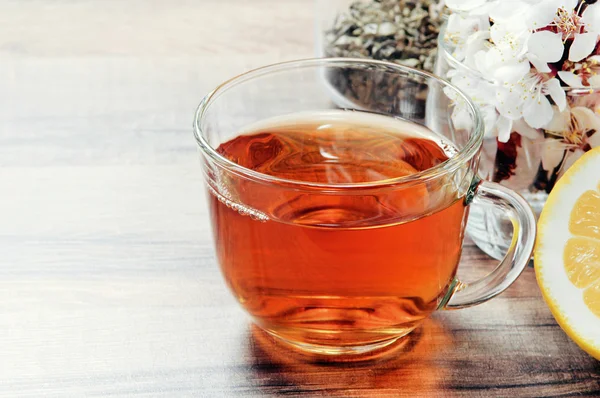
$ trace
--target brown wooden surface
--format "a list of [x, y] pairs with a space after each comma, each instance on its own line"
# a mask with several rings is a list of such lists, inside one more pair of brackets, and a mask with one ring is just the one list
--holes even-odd
[[[220, 81], [249, 68], [286, 59], [312, 56], [313, 6], [311, 0], [230, 0], [118, 1], [69, 0], [51, 1], [0, 1], [0, 397], [74, 396], [333, 397], [570, 396], [600, 396], [600, 365], [574, 345], [559, 328], [540, 297], [531, 267], [503, 296], [476, 308], [437, 314], [412, 336], [405, 349], [384, 362], [340, 366], [303, 363], [253, 330], [224, 285], [213, 257], [197, 155], [190, 129], [194, 108], [204, 94]], [[472, 280], [496, 264], [468, 243], [460, 273]]]

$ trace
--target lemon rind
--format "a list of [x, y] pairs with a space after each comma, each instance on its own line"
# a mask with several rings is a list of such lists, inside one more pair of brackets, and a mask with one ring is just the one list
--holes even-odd
[[[559, 234], [571, 235], [568, 229], [568, 220], [571, 214], [561, 214], [555, 210], [563, 206], [565, 201], [575, 201], [579, 198], [579, 194], [574, 194], [570, 188], [574, 181], [575, 175], [580, 173], [595, 174], [595, 179], [590, 180], [590, 185], [582, 184], [578, 190], [584, 191], [590, 189], [597, 189], [600, 176], [600, 167], [594, 168], [593, 159], [598, 158], [600, 163], [600, 148], [595, 148], [587, 153], [573, 165], [557, 183], [547, 201], [538, 223], [538, 237], [534, 255], [536, 278], [543, 297], [556, 321], [569, 337], [581, 348], [596, 359], [600, 360], [600, 319], [593, 315], [598, 326], [596, 336], [593, 335], [594, 324], [587, 328], [574, 324], [572, 318], [587, 318], [585, 314], [575, 312], [573, 317], [566, 314], [570, 311], [565, 308], [565, 303], [559, 303], [552, 294], [564, 281], [551, 282], [547, 279], [545, 269], [550, 268], [556, 272], [562, 271], [564, 275], [564, 280], [576, 289], [578, 295], [562, 299], [571, 303], [581, 300], [576, 305], [590, 312], [583, 300], [583, 291], [574, 287], [567, 278], [562, 258], [563, 247], [554, 247], [546, 248], [547, 239], [545, 232], [546, 228], [551, 233], [556, 232], [557, 225], [560, 229]], [[552, 254], [555, 254], [554, 266], [546, 264], [546, 258]], [[567, 225], [566, 230], [562, 230], [561, 221]], [[571, 209], [572, 207], [564, 206]]]

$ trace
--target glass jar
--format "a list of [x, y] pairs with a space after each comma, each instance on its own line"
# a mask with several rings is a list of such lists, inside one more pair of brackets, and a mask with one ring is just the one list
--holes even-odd
[[[323, 57], [375, 59], [386, 61], [431, 72], [435, 63], [437, 51], [437, 39], [443, 18], [442, 12], [443, 6], [439, 0], [316, 0], [317, 16], [316, 28], [317, 38], [317, 55]], [[326, 81], [326, 85], [331, 97], [339, 107], [359, 107], [365, 109], [386, 109], [416, 120], [424, 120], [428, 90], [426, 86], [407, 81], [396, 81], [393, 76], [382, 76], [376, 81], [359, 81], [365, 77], [348, 71]]]
[[324, 57], [336, 57], [367, 58], [392, 62], [431, 72], [435, 63], [437, 48], [437, 39], [443, 20], [443, 5], [441, 0], [316, 0], [317, 55]]
[[[514, 121], [509, 131], [492, 103], [486, 101], [486, 95], [494, 95], [493, 82], [487, 80], [478, 72], [461, 63], [452, 55], [453, 49], [444, 38], [446, 26], [442, 26], [439, 37], [439, 50], [434, 73], [455, 83], [465, 91], [483, 111], [486, 125], [486, 132], [480, 160], [479, 173], [482, 178], [499, 183], [521, 194], [529, 203], [538, 217], [552, 189], [558, 180], [573, 163], [587, 151], [600, 144], [600, 88], [592, 89], [578, 89], [564, 87], [567, 100], [567, 108], [561, 113], [556, 112], [554, 118], [545, 128], [538, 129], [530, 128], [523, 119]], [[513, 232], [513, 222], [501, 211], [483, 206], [473, 206], [469, 220], [468, 233], [478, 246], [488, 254], [496, 258], [502, 258], [510, 245]], [[501, 142], [497, 137], [502, 135], [502, 130], [509, 133], [508, 140]], [[459, 84], [458, 79], [465, 79], [469, 84]]]

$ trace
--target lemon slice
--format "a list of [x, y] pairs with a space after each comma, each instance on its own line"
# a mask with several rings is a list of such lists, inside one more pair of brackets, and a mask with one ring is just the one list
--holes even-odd
[[600, 359], [600, 147], [588, 152], [571, 167], [554, 187], [542, 212], [538, 225], [538, 233], [534, 259], [537, 280], [544, 298], [556, 320], [569, 337], [583, 349], [597, 359]]

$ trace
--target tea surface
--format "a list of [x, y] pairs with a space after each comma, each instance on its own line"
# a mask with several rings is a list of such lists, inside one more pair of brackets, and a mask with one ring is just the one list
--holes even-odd
[[327, 111], [293, 115], [274, 119], [254, 125], [251, 130], [219, 146], [218, 152], [241, 166], [266, 174], [286, 179], [332, 184], [375, 182], [405, 176], [428, 169], [446, 161], [456, 150], [425, 127], [408, 121], [379, 115], [353, 111]]

